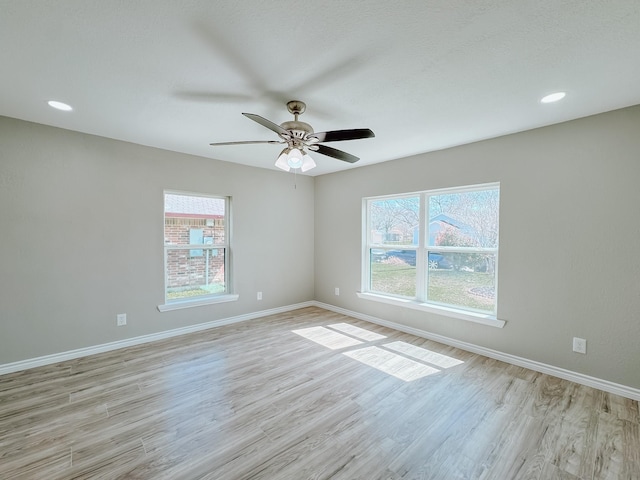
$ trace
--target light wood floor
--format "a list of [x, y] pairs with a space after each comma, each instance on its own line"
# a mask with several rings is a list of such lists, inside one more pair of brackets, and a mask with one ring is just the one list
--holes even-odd
[[270, 479], [362, 479], [366, 480], [429, 479], [640, 479], [640, 412], [637, 402], [316, 308], [305, 309], [21, 372], [0, 376], [0, 478], [41, 479]]

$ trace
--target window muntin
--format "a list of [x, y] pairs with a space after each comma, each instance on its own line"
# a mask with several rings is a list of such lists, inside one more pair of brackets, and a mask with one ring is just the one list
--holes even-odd
[[165, 304], [180, 302], [197, 301], [229, 293], [229, 198], [169, 192], [165, 192], [164, 225], [165, 253]]
[[[499, 183], [425, 192], [413, 194], [364, 199], [366, 225], [363, 279], [363, 292], [405, 298], [421, 303], [443, 306], [481, 314], [496, 316], [499, 195]], [[398, 233], [400, 238], [389, 239], [388, 232]]]

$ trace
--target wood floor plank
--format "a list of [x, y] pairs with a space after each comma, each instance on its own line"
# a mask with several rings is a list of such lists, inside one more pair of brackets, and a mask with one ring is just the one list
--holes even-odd
[[596, 454], [595, 450], [599, 411], [598, 410], [599, 397], [603, 392], [597, 391], [588, 387], [572, 384], [573, 393], [569, 407], [556, 419], [554, 428], [555, 446], [552, 462], [559, 470], [576, 476], [580, 478], [593, 478], [594, 461]]
[[13, 395], [22, 388], [31, 389], [34, 384], [43, 383], [47, 383], [47, 385], [59, 378], [66, 378], [70, 375], [71, 369], [69, 365], [64, 362], [2, 375], [0, 375], [0, 406], [3, 398], [6, 394]]
[[66, 472], [71, 468], [71, 448], [64, 445], [49, 445], [44, 448], [40, 447], [26, 451], [21, 456], [4, 457], [0, 463], [0, 478], [7, 479], [25, 479], [30, 478], [39, 479], [54, 478], [61, 473]]
[[606, 414], [600, 413], [598, 417], [598, 425], [595, 452], [595, 460], [593, 477], [598, 480], [621, 479], [640, 479], [640, 472], [638, 448], [629, 449], [629, 443], [638, 437], [638, 425]]
[[551, 480], [640, 479], [640, 410], [637, 402], [407, 334], [314, 307], [276, 315], [0, 376], [0, 477], [40, 480], [86, 479], [329, 480], [439, 480], [462, 479], [505, 480], [516, 479]]

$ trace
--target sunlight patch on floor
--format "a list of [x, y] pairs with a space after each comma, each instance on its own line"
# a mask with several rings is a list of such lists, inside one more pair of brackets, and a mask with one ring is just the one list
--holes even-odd
[[[337, 323], [324, 326], [319, 326], [293, 330], [292, 332], [316, 343], [332, 350], [344, 349], [343, 355], [404, 381], [409, 382], [440, 372], [444, 370], [464, 363], [464, 361], [402, 341], [381, 342], [388, 337], [369, 330], [346, 323]], [[376, 345], [371, 344], [376, 341]]]
[[386, 348], [436, 366], [444, 369], [465, 363], [463, 361], [435, 352], [426, 349], [415, 345], [400, 341], [389, 343], [382, 345]]
[[332, 324], [327, 326], [331, 328], [342, 332], [365, 341], [373, 341], [383, 339], [388, 337], [377, 333], [352, 325], [345, 323], [339, 323], [337, 324]]
[[381, 348], [376, 346], [370, 346], [342, 353], [345, 355], [358, 361], [399, 379], [408, 382], [416, 380], [432, 374], [440, 372], [440, 370], [430, 366], [415, 361], [393, 352]]
[[294, 333], [330, 349], [335, 350], [343, 348], [362, 344], [363, 342], [324, 327], [319, 326], [291, 331]]

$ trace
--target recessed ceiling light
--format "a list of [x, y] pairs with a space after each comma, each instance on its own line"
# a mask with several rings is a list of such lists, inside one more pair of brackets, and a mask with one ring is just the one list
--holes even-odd
[[48, 105], [56, 109], [64, 111], [70, 111], [74, 109], [69, 105], [62, 102], [51, 100], [52, 101], [48, 101]]
[[566, 96], [566, 92], [557, 92], [545, 96], [539, 101], [542, 103], [551, 103], [556, 102], [562, 99]]

